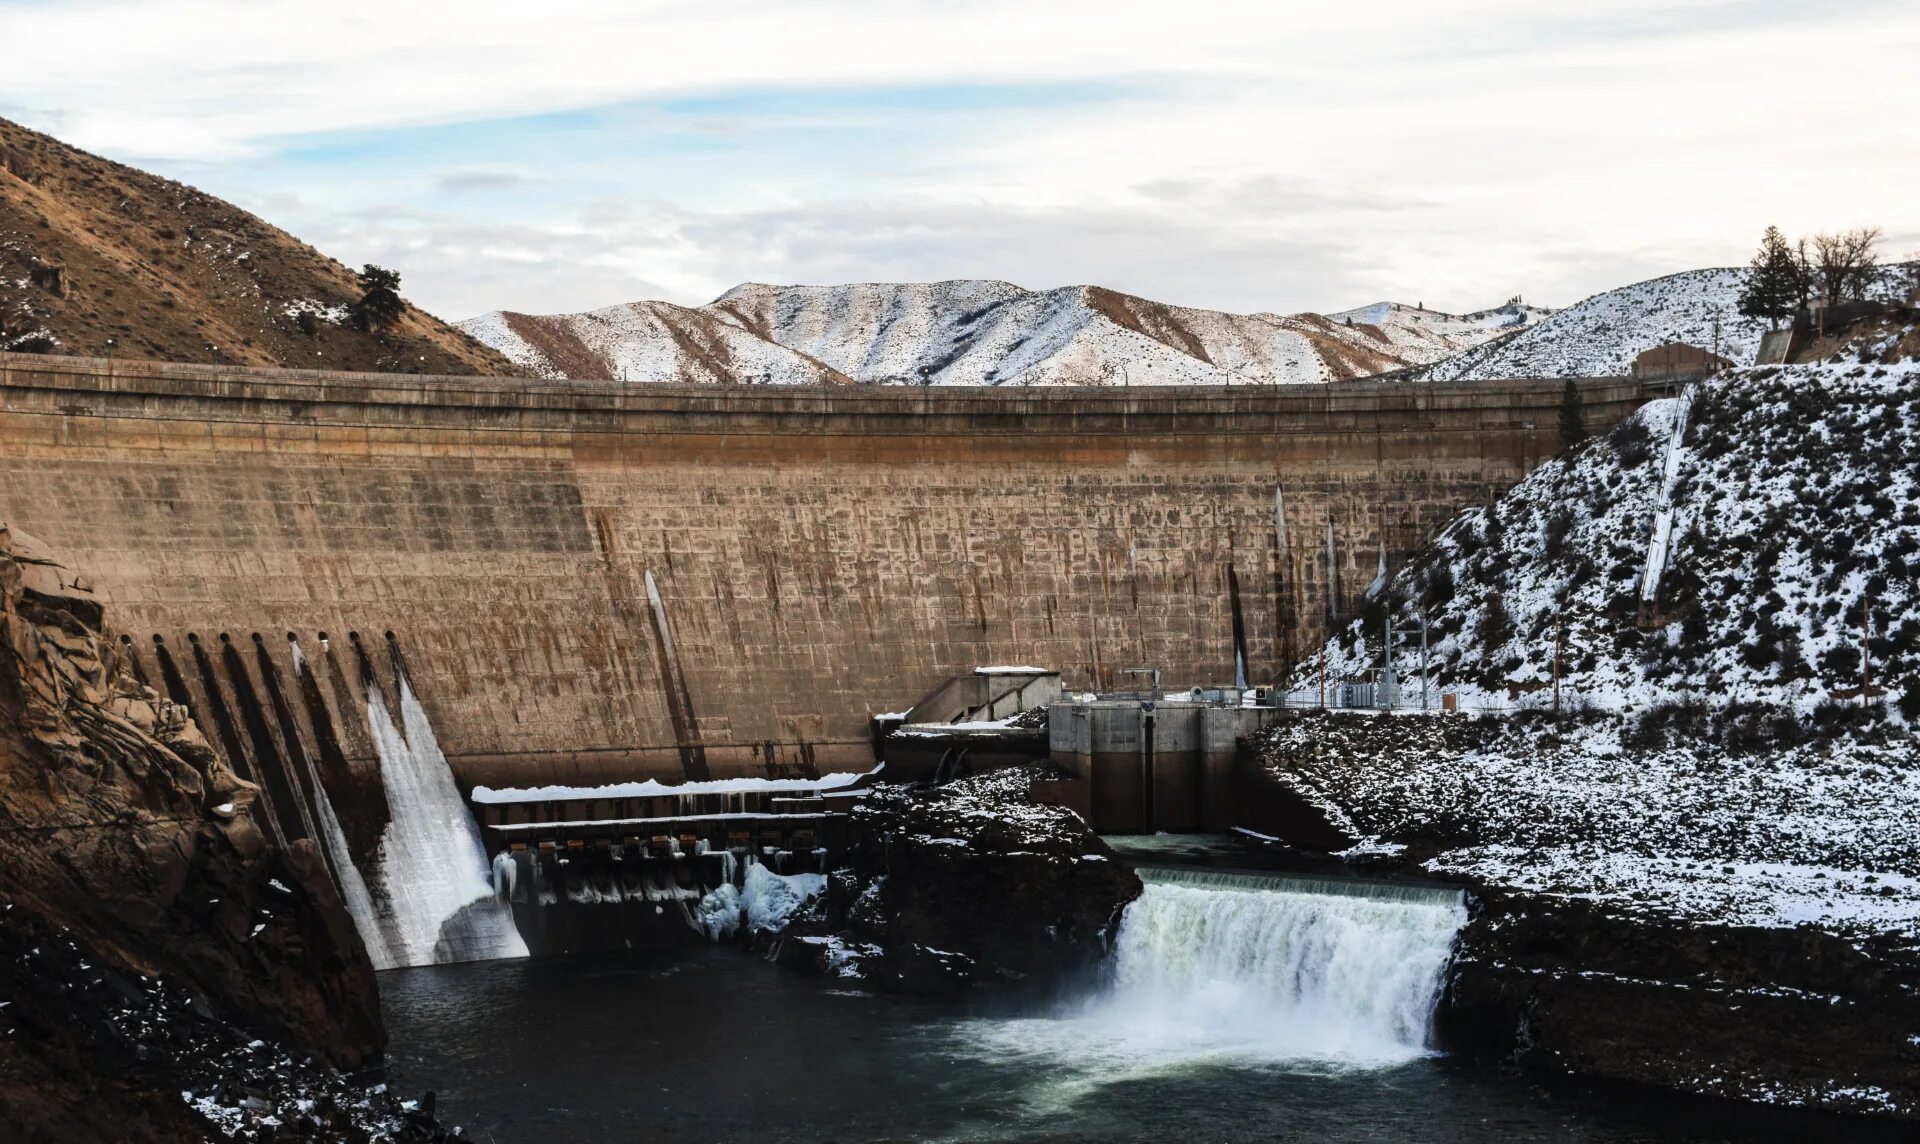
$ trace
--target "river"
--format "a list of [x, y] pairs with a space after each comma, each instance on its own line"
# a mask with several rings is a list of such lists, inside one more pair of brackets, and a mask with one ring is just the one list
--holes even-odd
[[1640, 1092], [1553, 1088], [1448, 1062], [1425, 1045], [1432, 1001], [1460, 910], [1457, 895], [1383, 889], [1342, 891], [1211, 872], [1147, 872], [1147, 894], [1129, 910], [1108, 975], [1068, 1001], [994, 1006], [888, 996], [784, 970], [739, 949], [426, 966], [381, 974], [391, 1045], [390, 1081], [402, 1092], [437, 1091], [441, 1117], [494, 1144], [660, 1141], [1575, 1141], [1616, 1144], [1864, 1138], [1859, 1125], [1779, 1116]]

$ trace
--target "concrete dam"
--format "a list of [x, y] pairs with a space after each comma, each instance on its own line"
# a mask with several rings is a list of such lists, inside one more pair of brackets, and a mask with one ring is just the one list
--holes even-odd
[[[1408, 553], [1462, 508], [1487, 502], [1557, 450], [1562, 381], [1278, 387], [1007, 390], [670, 386], [376, 375], [0, 355], [0, 515], [52, 545], [93, 580], [141, 677], [188, 702], [239, 765], [264, 778], [289, 831], [311, 835], [311, 807], [271, 774], [313, 768], [377, 804], [379, 744], [363, 713], [368, 695], [418, 703], [463, 786], [802, 776], [871, 766], [871, 719], [980, 664], [1043, 664], [1072, 687], [1113, 687], [1137, 666], [1192, 684], [1273, 678], [1358, 598], [1381, 557]], [[1588, 426], [1603, 430], [1645, 400], [1637, 381], [1581, 381]]]

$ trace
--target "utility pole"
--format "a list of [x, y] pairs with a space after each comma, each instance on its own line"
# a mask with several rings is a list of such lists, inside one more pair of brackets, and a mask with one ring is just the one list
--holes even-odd
[[1429, 706], [1428, 618], [1423, 610], [1420, 615], [1421, 711], [1427, 711]]
[[1869, 706], [1870, 676], [1870, 651], [1871, 623], [1869, 607], [1870, 596], [1863, 589], [1862, 600], [1862, 629], [1861, 704], [1863, 708]]
[[1563, 607], [1556, 610], [1554, 634], [1553, 681], [1553, 702], [1556, 715], [1561, 712], [1561, 669], [1563, 620]]
[[1318, 654], [1319, 707], [1324, 710], [1327, 705], [1326, 674], [1325, 667], [1325, 643], [1324, 638], [1320, 643]]
[[1382, 708], [1391, 713], [1394, 703], [1395, 679], [1393, 656], [1393, 632], [1392, 613], [1390, 608], [1385, 615], [1383, 654], [1382, 695]]

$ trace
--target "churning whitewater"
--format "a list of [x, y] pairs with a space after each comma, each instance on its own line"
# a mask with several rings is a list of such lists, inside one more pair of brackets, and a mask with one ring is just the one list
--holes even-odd
[[1116, 940], [1109, 979], [1100, 992], [1058, 1019], [978, 1022], [973, 1029], [988, 1050], [1065, 1057], [1077, 1068], [1113, 1073], [1150, 1071], [1199, 1063], [1304, 1061], [1363, 1068], [1400, 1064], [1430, 1052], [1432, 1022], [1455, 938], [1468, 916], [1459, 891], [1377, 884], [1148, 868], [1140, 870], [1145, 892], [1127, 908]]
[[1094, 1004], [1095, 1015], [1216, 1052], [1371, 1062], [1400, 1060], [1426, 1051], [1454, 937], [1467, 918], [1459, 892], [1352, 882], [1314, 881], [1195, 871], [1141, 870], [1145, 892], [1128, 909], [1117, 941], [1111, 990]]

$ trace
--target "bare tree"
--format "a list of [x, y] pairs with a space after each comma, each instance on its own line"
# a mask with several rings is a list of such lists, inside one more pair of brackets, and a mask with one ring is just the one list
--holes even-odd
[[1878, 227], [1857, 227], [1846, 231], [1814, 235], [1812, 242], [1815, 281], [1827, 305], [1864, 298], [1877, 277], [1877, 246], [1881, 233]]

